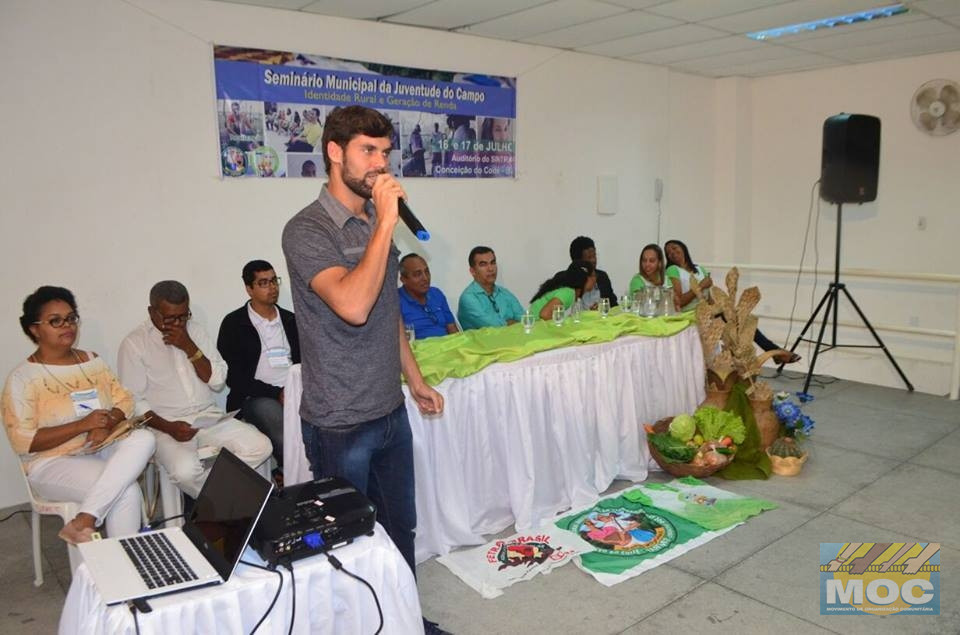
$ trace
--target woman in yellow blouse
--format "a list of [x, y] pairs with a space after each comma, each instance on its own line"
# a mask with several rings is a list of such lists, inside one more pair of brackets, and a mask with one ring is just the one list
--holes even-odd
[[135, 533], [139, 530], [141, 498], [137, 479], [155, 450], [154, 436], [148, 430], [135, 430], [127, 436], [97, 451], [90, 449], [102, 442], [116, 425], [132, 414], [134, 401], [104, 361], [95, 354], [73, 348], [78, 334], [79, 317], [73, 293], [61, 287], [43, 286], [25, 299], [20, 323], [24, 332], [37, 346], [36, 350], [8, 375], [2, 394], [3, 423], [10, 443], [23, 465], [31, 487], [36, 494], [49, 500], [78, 502], [80, 511], [60, 532], [60, 537], [70, 543], [89, 541], [96, 528], [104, 523], [111, 537]]

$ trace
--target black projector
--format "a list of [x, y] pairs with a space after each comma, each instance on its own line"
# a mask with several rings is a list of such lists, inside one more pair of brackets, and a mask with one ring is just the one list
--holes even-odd
[[357, 536], [373, 534], [377, 511], [373, 504], [349, 482], [340, 478], [332, 477], [285, 487], [269, 498], [251, 539], [251, 545], [272, 568], [280, 562], [291, 562], [351, 543]]

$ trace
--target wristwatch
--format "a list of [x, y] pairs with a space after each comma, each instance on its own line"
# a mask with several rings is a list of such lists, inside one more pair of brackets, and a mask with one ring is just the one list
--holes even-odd
[[195, 353], [188, 358], [189, 362], [193, 363], [201, 359], [204, 355], [201, 349], [198, 348]]

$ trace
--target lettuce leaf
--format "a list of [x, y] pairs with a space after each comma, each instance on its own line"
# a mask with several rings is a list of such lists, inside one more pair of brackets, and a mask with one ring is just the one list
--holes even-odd
[[674, 438], [668, 433], [657, 433], [646, 436], [650, 442], [659, 452], [667, 462], [674, 463], [687, 463], [693, 459], [698, 449], [699, 448], [687, 446], [685, 443]]
[[710, 406], [705, 406], [694, 412], [694, 417], [697, 421], [697, 426], [706, 441], [720, 440], [727, 435], [738, 445], [745, 440], [746, 431], [743, 421], [738, 415]]

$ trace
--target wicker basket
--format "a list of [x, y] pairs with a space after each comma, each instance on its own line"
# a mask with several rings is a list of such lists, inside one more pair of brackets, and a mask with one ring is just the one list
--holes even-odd
[[[649, 438], [647, 442], [652, 457], [663, 470], [669, 474], [676, 477], [692, 476], [698, 478], [703, 478], [711, 475], [729, 464], [729, 462], [721, 466], [699, 466], [683, 463], [668, 462], [653, 444], [649, 443]], [[674, 417], [669, 417], [655, 422], [653, 428], [656, 433], [668, 433], [669, 425]]]

